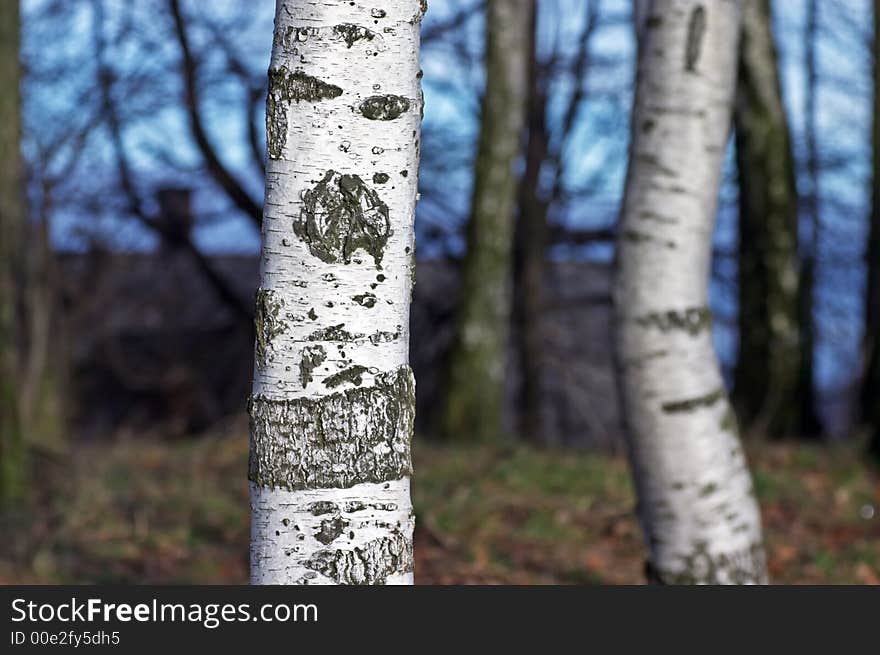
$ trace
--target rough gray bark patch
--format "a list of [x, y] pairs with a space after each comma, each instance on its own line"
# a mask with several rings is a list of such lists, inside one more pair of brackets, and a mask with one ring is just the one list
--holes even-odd
[[374, 386], [347, 390], [316, 399], [272, 400], [262, 396], [253, 396], [249, 403], [251, 437], [250, 480], [267, 487], [290, 489], [345, 488], [363, 482], [384, 482], [410, 475], [412, 470], [410, 450], [415, 408], [415, 383], [410, 367], [404, 366], [394, 371], [377, 375]]
[[318, 184], [305, 192], [300, 216], [293, 223], [294, 232], [306, 243], [311, 253], [325, 263], [351, 263], [353, 253], [360, 248], [372, 255], [377, 268], [381, 268], [384, 249], [391, 232], [388, 207], [380, 198], [376, 191], [372, 189], [357, 175], [340, 174], [330, 169]]
[[390, 536], [369, 541], [361, 547], [350, 550], [327, 550], [316, 553], [308, 563], [308, 568], [331, 578], [340, 584], [359, 585], [383, 585], [388, 577], [395, 574], [411, 572], [413, 568], [413, 549], [412, 540], [394, 531]]
[[283, 301], [279, 299], [273, 291], [266, 289], [259, 289], [256, 294], [255, 327], [256, 338], [255, 349], [255, 356], [257, 367], [265, 368], [270, 357], [270, 350], [272, 346], [272, 340], [287, 329], [286, 324], [281, 320], [280, 313], [283, 306]]

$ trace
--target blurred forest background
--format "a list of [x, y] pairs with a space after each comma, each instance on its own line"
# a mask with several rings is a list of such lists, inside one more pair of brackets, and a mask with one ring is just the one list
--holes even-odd
[[[19, 44], [12, 0], [2, 0], [1, 93], [14, 99], [16, 51], [21, 57], [21, 148], [27, 207], [21, 230], [2, 226], [5, 310], [0, 332], [5, 381], [15, 380], [22, 447], [6, 438], [1, 452], [8, 504], [1, 517], [0, 582], [243, 582], [247, 575], [247, 422], [243, 412], [253, 373], [253, 325], [264, 173], [266, 72], [272, 40], [273, 0], [21, 0]], [[624, 454], [609, 335], [612, 250], [626, 169], [636, 49], [629, 0], [539, 0], [533, 22], [527, 124], [519, 154], [514, 261], [502, 274], [514, 281], [509, 340], [489, 355], [507, 372], [494, 390], [474, 378], [471, 393], [500, 396], [499, 415], [473, 443], [447, 443], [449, 399], [442, 372], [455, 340], [455, 316], [472, 289], [457, 283], [467, 240], [485, 74], [483, 7], [479, 0], [432, 0], [423, 24], [424, 116], [416, 227], [418, 268], [412, 311], [411, 359], [418, 383], [415, 489], [417, 583], [641, 582], [643, 555]], [[880, 6], [867, 0], [772, 2], [783, 111], [758, 104], [743, 65], [715, 238], [711, 301], [715, 342], [737, 407], [764, 516], [770, 572], [774, 582], [880, 582], [880, 479], [870, 453], [880, 454], [880, 365], [873, 340], [880, 331], [880, 77], [874, 26]], [[11, 172], [15, 122], [0, 115], [3, 167]], [[796, 262], [796, 293], [779, 289], [780, 260]]]

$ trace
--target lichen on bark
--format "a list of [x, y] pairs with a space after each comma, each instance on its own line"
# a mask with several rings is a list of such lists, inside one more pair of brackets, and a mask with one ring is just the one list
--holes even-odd
[[276, 400], [254, 395], [248, 403], [251, 438], [250, 479], [260, 485], [273, 488], [296, 489], [345, 488], [361, 482], [383, 482], [411, 475], [410, 448], [415, 408], [415, 383], [410, 367], [403, 366], [394, 371], [377, 374], [373, 386], [353, 388], [315, 399], [303, 398]]
[[293, 230], [308, 246], [310, 253], [326, 263], [342, 262], [348, 264], [357, 250], [362, 249], [373, 257], [376, 267], [380, 269], [385, 246], [391, 233], [389, 210], [376, 191], [372, 189], [357, 175], [340, 174], [330, 169], [315, 186], [304, 193], [302, 210], [298, 218], [294, 220]]

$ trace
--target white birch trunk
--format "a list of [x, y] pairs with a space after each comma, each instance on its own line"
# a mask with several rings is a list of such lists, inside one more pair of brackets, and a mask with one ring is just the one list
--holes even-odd
[[644, 26], [632, 127], [632, 144], [618, 244], [618, 268], [615, 283], [616, 353], [631, 457], [639, 500], [639, 512], [650, 550], [649, 574], [653, 580], [674, 583], [764, 583], [766, 577], [759, 510], [713, 346], [708, 298], [712, 237], [723, 158], [729, 132], [735, 80], [740, 7], [736, 1], [654, 0]]
[[425, 5], [418, 0], [334, 1], [278, 0], [267, 106], [268, 155], [262, 240], [261, 287], [257, 295], [255, 375], [251, 403], [251, 582], [255, 584], [412, 584], [413, 576], [410, 442], [414, 416], [414, 380], [408, 364], [409, 311], [414, 259], [414, 225], [422, 102], [419, 63], [419, 28]]

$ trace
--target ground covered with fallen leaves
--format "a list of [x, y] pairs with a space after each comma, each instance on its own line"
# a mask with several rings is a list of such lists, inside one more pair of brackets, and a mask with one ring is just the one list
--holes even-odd
[[[142, 437], [75, 446], [67, 456], [34, 455], [34, 497], [28, 507], [0, 518], [0, 583], [245, 583], [247, 578], [247, 428], [235, 422], [217, 432], [192, 440], [170, 442]], [[633, 516], [634, 499], [625, 460], [619, 456], [523, 447], [450, 448], [419, 441], [415, 447], [416, 581], [423, 584], [600, 584], [641, 583], [644, 553], [639, 528]], [[854, 446], [814, 446], [783, 444], [752, 444], [748, 449], [763, 514], [771, 576], [776, 583], [880, 583], [880, 477]]]

